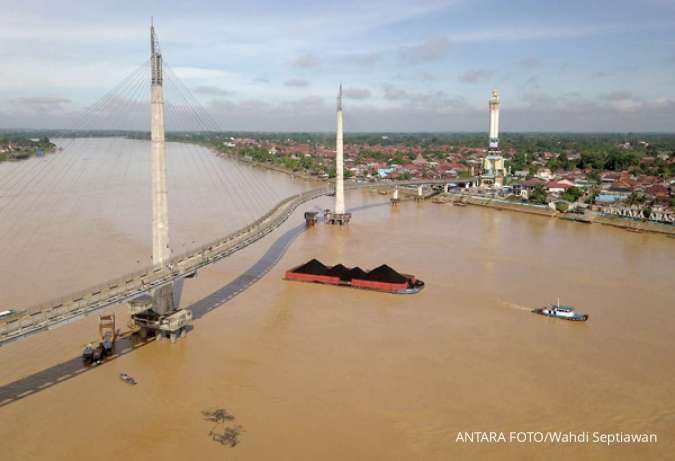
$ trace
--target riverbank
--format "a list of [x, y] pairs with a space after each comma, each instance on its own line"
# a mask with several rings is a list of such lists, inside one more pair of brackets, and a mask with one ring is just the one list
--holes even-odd
[[46, 138], [38, 140], [17, 137], [7, 138], [0, 137], [0, 163], [6, 161], [19, 161], [26, 160], [33, 157], [38, 157], [53, 153], [57, 151], [57, 146]]
[[308, 174], [290, 170], [281, 166], [265, 162], [261, 162], [254, 160], [250, 160], [243, 158], [238, 154], [221, 151], [211, 145], [205, 144], [203, 145], [208, 148], [217, 156], [240, 162], [251, 166], [286, 174], [294, 178], [302, 179], [319, 182], [326, 182], [326, 180]]
[[[523, 203], [511, 202], [504, 200], [465, 194], [446, 193], [442, 195], [443, 199], [435, 199], [434, 204], [450, 204], [459, 203], [496, 209], [536, 215], [587, 224], [596, 223], [624, 229], [634, 232], [649, 232], [667, 235], [675, 237], [675, 226], [661, 223], [635, 220], [601, 214], [594, 212], [588, 212], [582, 215], [573, 213], [561, 213], [544, 205], [535, 205]], [[412, 198], [415, 194], [407, 193], [408, 199]], [[382, 193], [382, 189], [378, 189], [378, 193]]]
[[593, 212], [588, 212], [583, 215], [571, 213], [561, 213], [546, 206], [517, 203], [512, 203], [504, 201], [486, 198], [472, 197], [467, 197], [459, 200], [464, 203], [498, 209], [538, 215], [586, 224], [598, 223], [637, 232], [649, 232], [675, 236], [675, 226], [671, 225], [653, 222], [632, 220], [613, 216], [604, 215]]
[[603, 215], [598, 214], [592, 217], [593, 222], [614, 227], [621, 228], [635, 232], [647, 232], [665, 234], [675, 238], [675, 225], [670, 225], [647, 221], [634, 220], [615, 216]]
[[[433, 202], [438, 204], [460, 202], [465, 204], [490, 208], [498, 210], [503, 210], [555, 218], [587, 224], [596, 223], [624, 229], [635, 232], [649, 232], [675, 236], [675, 226], [671, 225], [653, 222], [632, 220], [618, 217], [603, 215], [596, 213], [580, 215], [571, 213], [561, 213], [545, 205], [538, 205], [508, 201], [504, 200], [459, 193], [444, 193], [445, 197], [450, 199], [446, 201], [440, 200]], [[218, 156], [245, 163], [245, 164], [286, 174], [294, 178], [299, 178], [320, 183], [333, 181], [302, 173], [294, 172], [280, 166], [268, 163], [242, 159], [239, 155], [223, 152], [213, 148], [211, 150]], [[380, 194], [389, 195], [392, 189], [390, 185], [375, 182], [371, 185]], [[415, 195], [413, 191], [400, 190], [403, 199], [413, 199]]]

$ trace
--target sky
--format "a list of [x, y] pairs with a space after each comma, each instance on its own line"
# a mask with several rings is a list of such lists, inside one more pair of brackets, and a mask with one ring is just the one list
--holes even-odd
[[166, 63], [224, 130], [277, 131], [332, 131], [335, 125], [335, 98], [340, 81], [343, 86], [346, 131], [486, 131], [488, 124], [488, 99], [492, 88], [498, 89], [502, 99], [501, 128], [505, 131], [546, 131], [675, 132], [675, 0], [372, 0], [275, 1], [271, 0], [58, 1], [0, 0], [0, 128], [77, 128], [76, 115], [102, 97], [149, 58], [149, 20], [153, 16]]

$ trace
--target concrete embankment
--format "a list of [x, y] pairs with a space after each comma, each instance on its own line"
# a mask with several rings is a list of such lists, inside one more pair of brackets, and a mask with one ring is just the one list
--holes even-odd
[[498, 209], [558, 218], [588, 224], [593, 223], [597, 223], [639, 232], [649, 232], [658, 233], [675, 236], [675, 226], [667, 224], [652, 222], [634, 220], [613, 216], [603, 215], [595, 213], [588, 213], [584, 215], [570, 214], [563, 214], [546, 206], [515, 203], [491, 198], [457, 194], [447, 194], [448, 203], [459, 202], [479, 206], [483, 206]]
[[645, 221], [642, 221], [606, 215], [595, 215], [592, 219], [593, 222], [634, 231], [639, 232], [651, 232], [664, 234], [675, 237], [675, 225]]
[[465, 195], [457, 194], [459, 195], [452, 195], [451, 202], [458, 202], [472, 205], [481, 206], [504, 210], [514, 211], [551, 217], [555, 217], [560, 213], [546, 206], [524, 204], [505, 201], [491, 198]]

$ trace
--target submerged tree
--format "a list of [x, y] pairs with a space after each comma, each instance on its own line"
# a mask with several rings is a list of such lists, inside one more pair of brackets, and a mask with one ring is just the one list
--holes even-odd
[[229, 413], [226, 409], [220, 409], [208, 410], [202, 411], [202, 414], [206, 420], [217, 423], [223, 423], [226, 421], [231, 421], [235, 419], [235, 417]]
[[234, 447], [240, 443], [240, 436], [243, 431], [243, 427], [240, 425], [230, 426], [232, 427], [225, 426], [226, 422], [232, 421], [236, 418], [225, 409], [221, 408], [217, 409], [201, 411], [205, 420], [215, 423], [209, 433], [212, 440], [224, 446]]
[[211, 430], [210, 434], [213, 440], [219, 443], [224, 446], [234, 447], [239, 444], [240, 440], [240, 436], [243, 431], [243, 427], [241, 425], [237, 425], [232, 427], [225, 427], [222, 433], [223, 434], [212, 431]]

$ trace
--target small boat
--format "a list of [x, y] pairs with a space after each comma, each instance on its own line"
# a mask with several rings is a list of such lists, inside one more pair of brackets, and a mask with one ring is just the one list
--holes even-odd
[[576, 312], [574, 307], [568, 306], [561, 306], [559, 301], [555, 304], [548, 305], [541, 308], [537, 308], [532, 310], [533, 313], [550, 317], [553, 317], [573, 321], [586, 321], [590, 317], [586, 314], [581, 314]]
[[128, 384], [132, 385], [136, 385], [137, 384], [136, 380], [132, 377], [125, 373], [120, 373], [120, 379], [127, 383]]
[[464, 207], [467, 205], [465, 203], [457, 201], [458, 202], [453, 202], [454, 207], [455, 206]]

